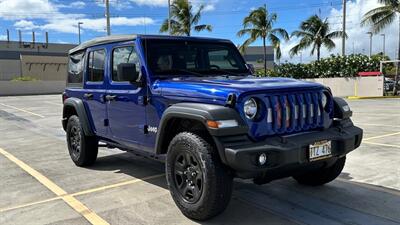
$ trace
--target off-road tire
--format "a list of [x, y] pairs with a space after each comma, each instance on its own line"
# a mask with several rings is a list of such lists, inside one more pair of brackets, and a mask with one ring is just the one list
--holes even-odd
[[337, 160], [334, 164], [329, 167], [320, 169], [314, 171], [308, 172], [304, 174], [292, 176], [298, 183], [305, 185], [312, 186], [318, 186], [323, 185], [332, 181], [338, 177], [342, 171], [344, 167], [346, 159], [346, 157], [342, 157]]
[[[196, 134], [188, 132], [183, 132], [176, 135], [169, 144], [166, 163], [166, 173], [168, 185], [171, 195], [176, 204], [183, 214], [188, 218], [201, 221], [211, 218], [223, 212], [227, 206], [230, 200], [232, 192], [233, 180], [232, 176], [227, 168], [222, 163], [218, 154], [211, 143], [200, 136]], [[182, 194], [178, 187], [175, 172], [175, 165], [179, 156], [188, 153], [189, 153], [197, 159], [199, 163], [199, 167], [202, 171], [202, 191], [200, 196], [196, 202], [188, 202]]]
[[[78, 116], [72, 115], [68, 120], [66, 132], [67, 142], [69, 153], [72, 160], [76, 165], [81, 167], [88, 166], [92, 165], [96, 160], [98, 152], [98, 140], [94, 137], [85, 135], [83, 130]], [[79, 151], [77, 151], [77, 145], [79, 145]], [[80, 137], [75, 137], [78, 135]]]

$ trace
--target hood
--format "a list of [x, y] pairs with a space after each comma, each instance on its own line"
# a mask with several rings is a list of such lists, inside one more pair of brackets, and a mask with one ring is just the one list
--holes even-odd
[[228, 95], [232, 93], [237, 95], [240, 98], [243, 94], [258, 93], [276, 93], [286, 91], [307, 90], [324, 88], [321, 84], [310, 82], [287, 78], [258, 78], [250, 76], [249, 77], [221, 76], [216, 77], [183, 77], [160, 80], [156, 81], [154, 85], [160, 91], [163, 96], [193, 98], [207, 98], [209, 99], [225, 101]]

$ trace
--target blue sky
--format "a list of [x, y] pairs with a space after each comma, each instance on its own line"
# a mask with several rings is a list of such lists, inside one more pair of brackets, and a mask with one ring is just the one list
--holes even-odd
[[[51, 42], [78, 43], [77, 30], [77, 22], [82, 20], [82, 41], [105, 35], [104, 5], [103, 0], [70, 1], [66, 0], [0, 0], [0, 40], [5, 38], [6, 29], [10, 30], [12, 39], [17, 40], [17, 29], [22, 30], [26, 41], [31, 40], [31, 30], [36, 32], [38, 41], [44, 41], [44, 32], [48, 30]], [[270, 11], [278, 14], [278, 20], [276, 27], [285, 28], [289, 33], [296, 29], [301, 21], [314, 14], [320, 14], [323, 18], [328, 17], [334, 27], [341, 28], [341, 0], [309, 0], [305, 1], [291, 0], [190, 0], [196, 8], [202, 3], [206, 8], [200, 23], [210, 24], [214, 26], [212, 32], [203, 31], [199, 33], [193, 32], [193, 36], [207, 36], [231, 39], [236, 44], [240, 44], [246, 39], [236, 37], [237, 31], [242, 28], [242, 20], [248, 14], [250, 10], [266, 4]], [[118, 34], [139, 33], [158, 34], [160, 25], [167, 16], [167, 0], [110, 0], [111, 4], [112, 26], [112, 34]], [[348, 26], [355, 29], [355, 34], [359, 32], [359, 14], [377, 5], [376, 0], [348, 0], [350, 12], [354, 18], [350, 18]], [[364, 44], [369, 40], [360, 40], [358, 36], [354, 35], [354, 39], [347, 43], [356, 42], [358, 52], [366, 51]], [[287, 54], [289, 48], [297, 41], [293, 40], [282, 45], [285, 60], [290, 60]], [[303, 57], [307, 61], [309, 54]], [[380, 50], [376, 46], [376, 51]]]

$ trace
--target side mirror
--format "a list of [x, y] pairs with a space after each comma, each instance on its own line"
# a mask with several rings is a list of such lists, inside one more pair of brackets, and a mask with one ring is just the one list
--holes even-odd
[[117, 70], [117, 77], [119, 81], [128, 81], [132, 83], [136, 84], [140, 83], [140, 74], [136, 69], [136, 65], [133, 63], [122, 63], [118, 65]]
[[246, 64], [246, 65], [248, 69], [251, 73], [251, 74], [255, 74], [256, 70], [255, 72], [255, 68], [253, 64]]

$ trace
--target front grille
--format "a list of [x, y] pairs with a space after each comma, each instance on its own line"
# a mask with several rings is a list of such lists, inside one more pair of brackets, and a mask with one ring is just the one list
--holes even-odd
[[304, 93], [300, 93], [283, 95], [273, 95], [264, 97], [267, 110], [266, 122], [269, 130], [268, 134], [276, 134], [289, 133], [314, 129], [323, 126], [323, 118], [324, 120], [322, 102], [322, 92], [308, 92]]

